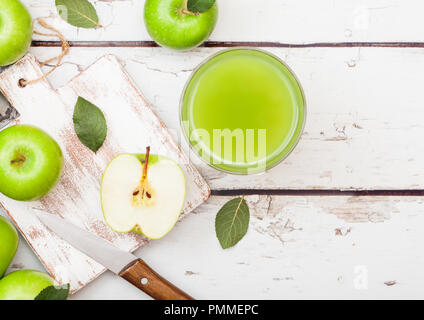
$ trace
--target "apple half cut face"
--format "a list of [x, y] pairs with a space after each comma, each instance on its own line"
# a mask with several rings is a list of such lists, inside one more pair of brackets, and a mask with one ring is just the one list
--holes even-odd
[[101, 187], [101, 199], [103, 212], [106, 223], [115, 231], [122, 233], [133, 232], [142, 234], [151, 239], [158, 239], [164, 236], [173, 228], [179, 217], [184, 205], [186, 188], [185, 178], [183, 172], [177, 163], [165, 157], [154, 155], [148, 157], [147, 175], [144, 174], [144, 163], [145, 155], [127, 154], [120, 154], [111, 161], [104, 172]]

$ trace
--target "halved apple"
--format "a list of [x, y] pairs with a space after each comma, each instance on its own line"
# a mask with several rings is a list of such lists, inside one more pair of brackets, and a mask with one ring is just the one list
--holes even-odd
[[142, 234], [151, 239], [158, 239], [166, 235], [173, 227], [177, 221], [184, 205], [186, 188], [185, 177], [179, 165], [174, 161], [166, 157], [155, 155], [149, 155], [149, 150], [144, 154], [120, 154], [109, 163], [104, 173], [101, 185], [101, 199], [103, 212], [106, 223], [115, 231], [122, 233], [133, 232]]

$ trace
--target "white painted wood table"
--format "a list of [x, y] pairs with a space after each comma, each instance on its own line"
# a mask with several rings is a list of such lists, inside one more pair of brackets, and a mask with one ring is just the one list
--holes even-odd
[[[177, 53], [155, 46], [150, 40], [144, 27], [142, 15], [144, 1], [94, 1], [104, 28], [93, 30], [76, 29], [59, 19], [52, 0], [24, 0], [34, 18], [41, 17], [63, 32], [73, 47], [59, 68], [48, 78], [56, 88], [62, 85], [100, 56], [109, 53], [117, 55], [155, 110], [177, 139], [181, 139], [178, 121], [178, 102], [181, 91], [192, 70], [205, 58], [225, 47], [241, 45], [265, 48], [285, 60], [298, 76], [304, 88], [309, 109], [307, 123], [301, 142], [289, 158], [271, 171], [259, 176], [233, 176], [218, 172], [191, 158], [213, 190], [211, 199], [163, 239], [151, 243], [136, 252], [167, 278], [199, 299], [218, 298], [232, 299], [351, 298], [424, 298], [424, 231], [424, 120], [424, 100], [422, 94], [424, 62], [424, 21], [421, 17], [424, 5], [421, 0], [319, 0], [219, 0], [220, 18], [216, 29], [207, 45], [186, 53]], [[217, 211], [230, 197], [246, 193], [253, 216], [248, 234], [236, 247], [223, 251], [215, 237], [214, 220]], [[145, 295], [111, 273], [107, 273], [74, 295], [71, 299], [148, 299]], [[42, 266], [23, 240], [10, 270], [29, 268], [42, 270]], [[60, 43], [36, 36], [31, 51], [41, 61], [58, 54]]]

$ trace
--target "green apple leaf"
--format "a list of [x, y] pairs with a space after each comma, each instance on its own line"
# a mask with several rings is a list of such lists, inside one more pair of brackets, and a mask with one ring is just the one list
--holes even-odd
[[212, 8], [216, 1], [217, 0], [188, 0], [187, 5], [187, 9], [191, 12], [199, 13], [204, 12]]
[[216, 234], [222, 248], [225, 249], [232, 247], [238, 243], [243, 238], [247, 232], [249, 224], [250, 216], [249, 208], [243, 197], [239, 198], [236, 198], [226, 203], [219, 211], [216, 217], [215, 224]]
[[79, 139], [83, 144], [94, 152], [97, 152], [99, 148], [103, 145], [107, 134], [107, 126], [106, 121], [104, 115], [100, 109], [96, 106], [90, 102], [79, 96], [74, 109], [73, 119], [75, 131]]
[[85, 0], [55, 0], [56, 7], [59, 15], [63, 20], [72, 25], [77, 27], [86, 28], [94, 28], [99, 27], [99, 19], [96, 11], [93, 5], [89, 1]]
[[47, 287], [40, 292], [35, 299], [36, 300], [67, 300], [67, 299], [69, 295], [70, 286], [71, 285], [67, 284], [66, 285], [58, 286], [51, 286]]

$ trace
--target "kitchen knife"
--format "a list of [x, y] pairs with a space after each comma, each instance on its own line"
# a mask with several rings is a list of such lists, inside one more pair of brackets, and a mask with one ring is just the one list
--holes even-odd
[[[19, 117], [19, 114], [16, 109], [11, 106], [6, 99], [0, 92], [0, 130], [6, 126], [13, 120]], [[4, 67], [0, 67], [0, 73], [5, 69]]]
[[19, 114], [16, 109], [11, 106], [10, 105], [4, 97], [3, 97], [0, 92], [0, 130], [6, 126], [13, 120], [19, 117]]
[[36, 213], [40, 221], [51, 230], [71, 245], [129, 282], [149, 295], [153, 298], [159, 300], [193, 300], [193, 298], [163, 278], [153, 270], [142, 260], [133, 255], [114, 246], [105, 240], [66, 221], [53, 214], [47, 213], [37, 209]]
[[[0, 89], [0, 130], [6, 126], [13, 120], [19, 117], [19, 114], [17, 110], [10, 105], [6, 99], [2, 94]], [[0, 73], [7, 68], [4, 67], [0, 67]]]

